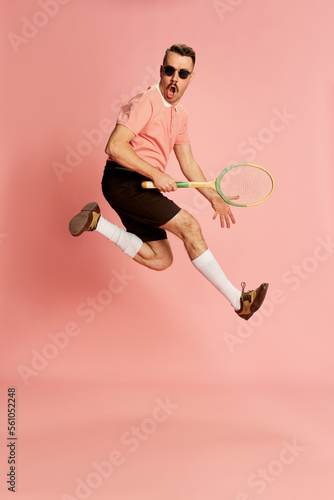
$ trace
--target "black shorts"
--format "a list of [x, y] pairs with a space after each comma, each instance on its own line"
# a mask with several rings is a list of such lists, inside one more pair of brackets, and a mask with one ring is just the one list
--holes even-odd
[[145, 242], [161, 240], [168, 238], [165, 230], [159, 228], [173, 218], [181, 209], [172, 201], [155, 189], [143, 189], [141, 186], [142, 181], [149, 179], [129, 169], [122, 167], [116, 163], [108, 161], [106, 164], [102, 181], [102, 190], [104, 196], [112, 208], [116, 211], [127, 231], [135, 234]]

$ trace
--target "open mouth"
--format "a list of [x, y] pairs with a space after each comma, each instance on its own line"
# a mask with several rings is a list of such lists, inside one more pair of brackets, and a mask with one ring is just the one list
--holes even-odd
[[177, 86], [174, 84], [172, 84], [168, 87], [167, 92], [167, 97], [170, 99], [172, 99], [175, 95], [177, 91]]

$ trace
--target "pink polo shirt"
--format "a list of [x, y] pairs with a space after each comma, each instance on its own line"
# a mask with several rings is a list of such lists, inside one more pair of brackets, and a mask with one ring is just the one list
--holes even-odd
[[117, 121], [117, 123], [125, 126], [133, 132], [135, 136], [130, 143], [136, 153], [144, 160], [161, 171], [165, 171], [169, 156], [175, 144], [180, 145], [190, 144], [188, 133], [188, 122], [186, 112], [182, 105], [173, 106], [166, 102], [157, 86], [153, 86], [143, 93], [134, 97], [126, 104], [121, 109]]

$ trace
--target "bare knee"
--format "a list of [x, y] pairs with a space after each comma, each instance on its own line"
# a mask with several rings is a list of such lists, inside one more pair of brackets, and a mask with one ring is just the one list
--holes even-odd
[[173, 255], [169, 244], [167, 239], [159, 241], [148, 242], [143, 245], [141, 249], [138, 253], [134, 258], [135, 261], [153, 270], [162, 271], [166, 269], [172, 265], [173, 261]]
[[174, 224], [171, 230], [185, 242], [186, 241], [197, 240], [202, 239], [202, 234], [200, 225], [196, 219], [192, 215], [182, 209], [174, 219]]
[[156, 259], [154, 265], [156, 266], [152, 269], [159, 271], [161, 271], [165, 270], [171, 266], [173, 262], [173, 257], [171, 254], [160, 259]]
[[200, 225], [196, 219], [190, 215], [190, 219], [186, 221], [185, 225], [183, 229], [183, 240], [198, 240], [202, 239], [202, 233]]
[[191, 259], [192, 260], [202, 254], [207, 248], [206, 244], [203, 238], [200, 226], [197, 220], [187, 212], [182, 209], [176, 216], [163, 226], [163, 228], [168, 230], [177, 236], [182, 240]]

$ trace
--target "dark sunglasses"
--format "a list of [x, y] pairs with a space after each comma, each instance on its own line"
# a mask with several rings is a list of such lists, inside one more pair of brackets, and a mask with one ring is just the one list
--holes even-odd
[[179, 76], [182, 79], [187, 79], [191, 72], [184, 69], [182, 69], [178, 70], [171, 66], [163, 66], [164, 71], [167, 77], [168, 76], [173, 76], [177, 70], [179, 74]]

